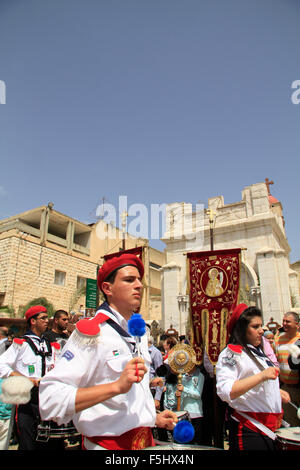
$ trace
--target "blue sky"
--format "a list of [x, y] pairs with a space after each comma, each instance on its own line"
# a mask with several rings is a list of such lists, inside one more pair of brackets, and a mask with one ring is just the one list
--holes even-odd
[[248, 185], [264, 181], [267, 176], [275, 182], [270, 192], [282, 202], [292, 262], [300, 259], [299, 228], [300, 105], [291, 103], [292, 83], [300, 78], [299, 55], [300, 31], [300, 2], [296, 0], [39, 0], [0, 0], [0, 80], [6, 84], [6, 104], [0, 104], [0, 218], [10, 216], [53, 201], [55, 209], [85, 222], [94, 222], [96, 209], [103, 199], [117, 206], [119, 195], [127, 195], [129, 205], [136, 203], [149, 205], [174, 202], [207, 203], [207, 198], [223, 194], [226, 203], [241, 201], [241, 190]]

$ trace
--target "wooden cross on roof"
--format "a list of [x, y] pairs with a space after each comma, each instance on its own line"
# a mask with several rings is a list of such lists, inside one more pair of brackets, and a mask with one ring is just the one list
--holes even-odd
[[275, 183], [273, 182], [275, 181], [271, 181], [267, 178], [265, 178], [265, 183], [267, 187], [268, 192], [269, 196], [271, 194], [270, 191], [270, 185]]

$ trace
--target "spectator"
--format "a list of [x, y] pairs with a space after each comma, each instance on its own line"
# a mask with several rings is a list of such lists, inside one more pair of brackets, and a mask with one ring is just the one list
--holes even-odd
[[172, 337], [167, 337], [163, 343], [165, 354], [163, 358], [166, 362], [170, 351], [177, 343], [177, 342], [176, 338], [171, 336]]
[[7, 327], [0, 327], [0, 355], [7, 350], [10, 345], [11, 344], [8, 337], [9, 334], [8, 329]]
[[182, 374], [182, 384], [166, 382], [166, 390], [164, 396], [164, 408], [174, 411], [177, 410], [178, 399], [180, 402], [180, 411], [184, 411], [188, 412], [195, 431], [195, 435], [191, 444], [196, 445], [203, 445], [203, 412], [202, 395], [204, 383], [204, 376], [196, 365], [189, 373]]
[[[290, 353], [289, 347], [295, 343], [300, 339], [300, 334], [298, 330], [299, 326], [299, 315], [294, 312], [287, 312], [283, 318], [283, 332], [276, 336], [274, 342], [275, 351], [280, 368], [280, 378], [281, 388], [289, 393], [292, 402], [296, 404], [299, 408], [300, 404], [300, 394], [299, 373], [298, 369], [291, 369], [288, 362], [288, 358]], [[284, 418], [291, 426], [299, 426], [299, 421], [297, 417], [297, 410], [287, 404], [283, 404]]]
[[[11, 425], [13, 407], [12, 405], [5, 403], [4, 403], [0, 401], [0, 450], [8, 450], [9, 443], [11, 431], [12, 426]], [[1, 395], [1, 391], [3, 379], [0, 379], [0, 393]]]
[[160, 401], [163, 390], [163, 388], [155, 385], [154, 379], [156, 375], [156, 369], [163, 364], [163, 357], [159, 349], [154, 346], [153, 342], [153, 338], [150, 334], [150, 330], [148, 326], [147, 330], [148, 342], [148, 349], [150, 356], [151, 360], [150, 367], [150, 374], [149, 378], [150, 382], [150, 389], [155, 402], [155, 406], [158, 411], [160, 408]]
[[54, 315], [53, 320], [52, 327], [45, 332], [44, 335], [50, 342], [59, 342], [62, 348], [67, 340], [69, 336], [67, 332], [68, 325], [69, 321], [69, 317], [67, 312], [63, 310], [57, 310]]

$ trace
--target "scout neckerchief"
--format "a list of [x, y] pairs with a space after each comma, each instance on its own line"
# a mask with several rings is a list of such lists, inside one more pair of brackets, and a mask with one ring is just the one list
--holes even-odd
[[[275, 365], [273, 363], [266, 355], [259, 346], [256, 347], [251, 345], [247, 345], [252, 354], [253, 354], [258, 357], [263, 358], [266, 364], [270, 367], [275, 367]], [[246, 348], [244, 348], [245, 351], [251, 359], [255, 362], [258, 367], [262, 370], [263, 367], [255, 357], [251, 357]]]
[[99, 308], [98, 313], [103, 310], [113, 315], [113, 316], [116, 320], [109, 318], [105, 320], [114, 330], [118, 332], [129, 345], [132, 350], [132, 353], [135, 354], [136, 350], [136, 343], [133, 337], [127, 332], [117, 323], [117, 319], [115, 314], [112, 310], [107, 302], [105, 301]]
[[[30, 331], [23, 336], [23, 338], [28, 344], [31, 348], [35, 355], [37, 355], [41, 356], [42, 364], [42, 369], [41, 376], [45, 376], [46, 366], [46, 357], [48, 357], [52, 356], [52, 349], [50, 341], [46, 338], [41, 338], [35, 335]], [[30, 336], [34, 336], [35, 340], [39, 342], [40, 347], [39, 349], [33, 340]], [[46, 350], [44, 349], [44, 345], [46, 346]]]

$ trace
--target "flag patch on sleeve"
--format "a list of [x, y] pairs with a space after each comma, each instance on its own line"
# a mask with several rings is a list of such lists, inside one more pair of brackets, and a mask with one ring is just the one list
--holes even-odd
[[69, 350], [66, 350], [62, 356], [63, 357], [64, 357], [69, 361], [74, 358], [74, 354]]

